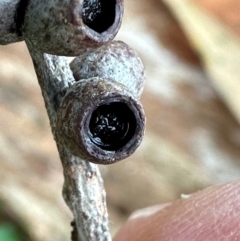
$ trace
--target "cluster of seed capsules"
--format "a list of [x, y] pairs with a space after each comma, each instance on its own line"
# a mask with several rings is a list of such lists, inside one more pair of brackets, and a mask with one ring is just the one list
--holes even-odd
[[141, 142], [144, 134], [145, 124], [145, 115], [139, 99], [143, 89], [145, 80], [143, 64], [135, 52], [126, 44], [120, 41], [113, 41], [120, 27], [123, 14], [123, 0], [4, 0], [0, 6], [0, 44], [8, 44], [26, 39], [31, 42], [35, 49], [44, 53], [62, 56], [78, 56], [69, 64], [75, 79], [74, 85], [70, 86], [58, 110], [55, 133], [60, 137], [61, 141], [71, 153], [85, 160], [99, 164], [110, 164], [126, 158], [134, 152]]

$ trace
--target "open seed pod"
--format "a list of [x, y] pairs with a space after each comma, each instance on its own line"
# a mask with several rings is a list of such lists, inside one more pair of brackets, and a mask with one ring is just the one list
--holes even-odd
[[144, 134], [145, 122], [145, 116], [141, 104], [126, 87], [110, 79], [105, 79], [95, 77], [76, 82], [68, 91], [59, 109], [57, 118], [56, 129], [56, 134], [66, 147], [75, 155], [88, 161], [100, 164], [110, 164], [126, 158], [134, 152], [141, 142]]
[[76, 80], [86, 79], [92, 77], [98, 76], [104, 78], [108, 78], [113, 79], [117, 82], [122, 84], [128, 88], [135, 96], [136, 98], [140, 98], [144, 86], [145, 80], [144, 71], [144, 67], [141, 60], [135, 51], [122, 41], [113, 41], [90, 52], [87, 52], [77, 57], [71, 62], [70, 67]]
[[43, 52], [57, 55], [76, 56], [81, 54], [88, 48], [94, 48], [102, 45], [113, 39], [119, 30], [121, 23], [123, 11], [123, 0], [43, 0], [29, 0], [22, 28], [24, 38], [29, 40], [33, 44], [35, 48]]

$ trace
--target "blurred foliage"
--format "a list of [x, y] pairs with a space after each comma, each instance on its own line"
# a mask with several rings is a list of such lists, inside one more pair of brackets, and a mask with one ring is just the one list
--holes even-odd
[[2, 223], [0, 226], [0, 241], [23, 241], [23, 238], [22, 240], [21, 236], [18, 231], [16, 226], [13, 225], [15, 224], [9, 223], [5, 222], [7, 223]]
[[7, 212], [7, 209], [1, 201], [0, 203], [0, 241], [31, 241], [27, 234], [26, 230], [23, 228], [17, 220], [14, 220], [13, 215]]

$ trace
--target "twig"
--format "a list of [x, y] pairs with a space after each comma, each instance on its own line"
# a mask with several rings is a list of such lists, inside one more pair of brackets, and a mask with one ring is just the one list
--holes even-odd
[[58, 148], [61, 160], [63, 165], [65, 181], [63, 191], [63, 196], [66, 202], [73, 213], [76, 225], [78, 237], [77, 241], [104, 241], [111, 240], [108, 228], [108, 221], [106, 205], [106, 196], [101, 176], [99, 171], [97, 165], [85, 161], [71, 154], [65, 147], [61, 145], [61, 142], [55, 134], [56, 114], [62, 99], [68, 87], [75, 82], [68, 64], [65, 58], [41, 53], [31, 48], [31, 43], [27, 42], [41, 88], [50, 120], [52, 129]]

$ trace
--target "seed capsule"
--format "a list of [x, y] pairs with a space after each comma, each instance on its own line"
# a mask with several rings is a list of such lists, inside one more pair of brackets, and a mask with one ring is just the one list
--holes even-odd
[[141, 60], [135, 51], [122, 41], [113, 41], [91, 52], [87, 52], [77, 57], [71, 62], [70, 66], [74, 76], [76, 80], [86, 79], [87, 78], [99, 76], [99, 77], [112, 79], [119, 83], [123, 84], [125, 86], [134, 94], [136, 98], [140, 98], [144, 86], [145, 80], [144, 71], [144, 67]]
[[143, 137], [145, 125], [145, 116], [141, 104], [126, 87], [110, 79], [105, 79], [95, 77], [83, 80], [77, 82], [69, 89], [59, 109], [57, 118], [56, 133], [65, 146], [75, 155], [92, 162], [100, 164], [110, 164], [126, 158], [134, 152], [141, 142]]
[[57, 0], [53, 1], [45, 0], [29, 0], [22, 28], [24, 38], [29, 40], [33, 44], [35, 48], [43, 52], [57, 55], [74, 56], [80, 55], [88, 48], [95, 48], [104, 44], [112, 40], [119, 30], [121, 23], [123, 11], [123, 0]]

